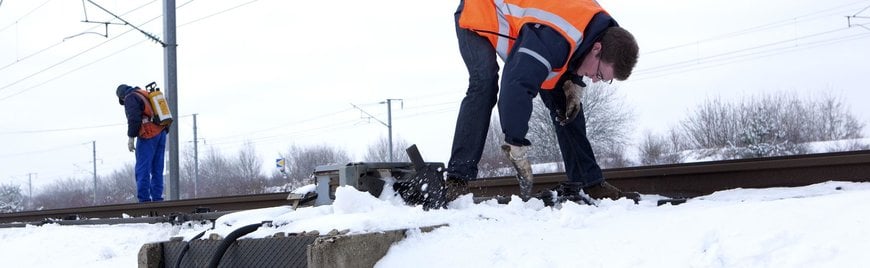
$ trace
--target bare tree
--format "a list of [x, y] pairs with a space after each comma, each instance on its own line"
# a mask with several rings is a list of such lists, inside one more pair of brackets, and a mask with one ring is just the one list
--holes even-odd
[[739, 129], [739, 122], [736, 109], [732, 105], [728, 105], [722, 102], [720, 98], [709, 99], [695, 109], [695, 112], [681, 122], [682, 128], [692, 147], [697, 149], [710, 148], [722, 148], [726, 146], [731, 142], [737, 140]]
[[599, 164], [602, 168], [617, 168], [621, 167], [634, 166], [634, 162], [630, 159], [626, 153], [626, 145], [622, 143], [608, 143], [612, 146], [600, 151], [596, 155], [596, 159]]
[[5, 184], [0, 185], [0, 213], [5, 213], [18, 212], [24, 210], [25, 197], [22, 194], [21, 189], [19, 185]]
[[132, 164], [128, 164], [119, 170], [115, 170], [100, 183], [98, 189], [99, 196], [98, 196], [100, 204], [114, 204], [133, 203], [137, 202], [136, 194], [137, 190], [134, 167]]
[[682, 143], [679, 132], [674, 129], [673, 128], [668, 136], [662, 136], [656, 135], [649, 131], [646, 132], [643, 139], [639, 145], [639, 160], [641, 165], [655, 165], [679, 163], [684, 162], [685, 158], [682, 152], [685, 147]]
[[[381, 135], [376, 142], [368, 147], [367, 153], [363, 159], [369, 162], [390, 162], [389, 147], [389, 138]], [[399, 138], [395, 138], [393, 142], [393, 162], [410, 162], [409, 158], [405, 150], [411, 145], [406, 140]]]
[[504, 135], [501, 129], [499, 121], [497, 117], [494, 114], [490, 121], [488, 132], [481, 158], [478, 164], [478, 177], [483, 177], [504, 176], [514, 174], [510, 163], [500, 147], [504, 144]]
[[200, 174], [198, 184], [198, 197], [209, 197], [230, 195], [234, 191], [231, 188], [232, 173], [231, 173], [229, 160], [223, 156], [215, 147], [211, 147], [207, 151], [204, 158], [200, 162]]
[[[633, 131], [634, 112], [625, 103], [623, 97], [619, 96], [614, 88], [602, 83], [592, 83], [583, 93], [582, 97], [583, 109], [586, 119], [587, 135], [596, 155], [610, 156], [612, 158], [625, 155], [623, 151], [630, 142], [630, 135]], [[621, 160], [612, 162], [610, 167], [619, 167], [623, 165]], [[599, 159], [600, 162], [605, 159]]]
[[[718, 98], [704, 102], [687, 118], [681, 122], [682, 131], [693, 149], [704, 149], [700, 156], [724, 159], [802, 154], [807, 152], [806, 142], [862, 138], [864, 125], [851, 114], [841, 100], [831, 97], [802, 100], [792, 95], [778, 94], [745, 98], [741, 102], [725, 103]], [[851, 148], [862, 148], [857, 144]]]
[[847, 139], [854, 139], [863, 138], [863, 130], [866, 124], [857, 119], [850, 111], [842, 99], [831, 95], [825, 95], [818, 97], [819, 101], [808, 104], [806, 110], [810, 111], [807, 115], [811, 118], [807, 121], [814, 125], [810, 125], [806, 129], [811, 140], [824, 141]]
[[251, 142], [246, 142], [240, 150], [234, 161], [230, 164], [234, 167], [232, 173], [237, 178], [233, 181], [237, 190], [237, 194], [250, 194], [263, 193], [265, 189], [266, 181], [265, 177], [261, 174], [262, 166], [262, 161], [256, 153], [255, 148]]
[[93, 206], [92, 188], [90, 186], [93, 182], [83, 179], [68, 178], [56, 182], [44, 187], [42, 192], [33, 198], [34, 206], [41, 209], [52, 209]]
[[533, 109], [531, 117], [529, 121], [529, 129], [528, 136], [533, 145], [530, 149], [528, 159], [533, 163], [554, 163], [561, 162], [562, 158], [557, 137], [555, 131], [555, 126], [553, 122], [554, 118], [543, 102], [540, 98], [535, 98], [533, 102]]
[[[600, 165], [611, 167], [618, 167], [631, 164], [624, 152], [625, 148], [630, 142], [629, 134], [633, 131], [631, 123], [634, 115], [632, 110], [627, 107], [623, 99], [611, 88], [602, 83], [592, 83], [582, 94], [581, 101], [586, 123], [587, 137], [591, 144]], [[529, 133], [530, 139], [534, 144], [530, 158], [533, 163], [561, 162], [561, 154], [555, 132], [553, 116], [540, 100], [535, 100], [531, 119], [529, 123]]]
[[346, 164], [352, 160], [347, 152], [342, 149], [332, 147], [325, 145], [316, 145], [304, 147], [292, 145], [289, 149], [285, 156], [287, 171], [290, 183], [303, 185], [309, 183], [311, 177], [317, 166], [326, 165]]

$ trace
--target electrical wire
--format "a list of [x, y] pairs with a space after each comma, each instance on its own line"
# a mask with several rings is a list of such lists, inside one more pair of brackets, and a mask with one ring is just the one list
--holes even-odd
[[865, 38], [870, 37], [870, 32], [852, 35], [806, 43], [800, 46], [781, 48], [777, 48], [742, 54], [731, 57], [706, 62], [691, 66], [685, 66], [681, 68], [674, 68], [669, 71], [660, 74], [637, 77], [630, 80], [633, 81], [639, 81], [659, 78], [675, 74], [681, 73], [690, 67], [692, 71], [706, 69], [749, 60], [755, 60], [761, 58], [802, 50], [829, 45], [837, 44], [848, 41], [852, 41]]
[[[2, 67], [0, 67], [0, 71], [15, 65], [27, 59], [43, 53], [66, 42], [63, 39], [62, 41], [46, 47], [23, 57], [19, 58], [12, 62]], [[152, 1], [142, 5], [138, 7], [123, 13], [121, 16], [126, 15], [142, 8], [157, 1], [153, 0]], [[94, 26], [83, 31], [84, 32], [89, 32], [101, 26]]]
[[79, 146], [80, 146], [84, 143], [76, 143], [78, 144], [65, 145], [57, 147], [32, 151], [22, 152], [10, 154], [2, 155], [0, 155], [0, 159], [14, 157], [18, 157], [26, 155], [40, 154], [50, 152], [58, 151], [72, 147]]
[[[134, 30], [131, 29], [116, 36], [104, 41], [97, 45], [76, 54], [70, 57], [25, 77], [0, 88], [0, 92], [5, 89], [48, 70], [77, 57], [85, 53], [97, 48]], [[44, 82], [20, 91], [11, 95], [1, 98], [0, 101], [5, 100], [29, 90], [45, 84], [51, 81], [62, 77], [89, 65], [100, 61], [116, 54], [121, 51], [118, 51], [114, 53], [68, 72], [62, 74]], [[139, 25], [141, 26], [147, 24], [163, 16], [159, 15]], [[190, 0], [176, 7], [180, 8], [195, 0]], [[131, 46], [122, 50], [122, 51], [130, 48]]]
[[217, 12], [197, 19], [178, 25], [178, 27], [182, 27], [191, 24], [201, 21], [226, 12], [233, 10], [252, 3], [259, 1], [260, 0], [253, 0], [246, 2]]
[[695, 46], [707, 42], [734, 37], [760, 31], [782, 27], [791, 25], [798, 22], [809, 21], [829, 16], [840, 12], [847, 7], [852, 6], [859, 3], [866, 2], [866, 0], [862, 0], [819, 11], [809, 13], [791, 18], [756, 26], [750, 27], [736, 31], [714, 36], [712, 37], [667, 47], [647, 52], [641, 52], [645, 55], [650, 55], [675, 49], [690, 46]]
[[291, 125], [296, 125], [322, 119], [325, 118], [352, 110], [352, 108], [346, 108], [348, 109], [341, 110], [326, 114], [306, 119], [284, 123], [276, 126], [258, 130], [248, 132], [244, 133], [216, 138], [216, 140], [226, 139], [258, 133], [269, 131], [285, 127]]
[[[785, 40], [781, 40], [751, 47], [734, 50], [729, 51], [713, 55], [656, 66], [638, 70], [634, 73], [639, 76], [646, 76], [659, 73], [688, 68], [700, 64], [726, 60], [734, 58], [745, 57], [740, 53], [755, 51], [765, 48], [806, 39], [843, 31], [850, 29], [845, 27], [843, 28], [835, 29], [802, 36]], [[773, 50], [787, 49], [787, 47], [774, 47]], [[631, 79], [635, 81], [640, 79]]]
[[[115, 52], [91, 62], [82, 65], [78, 67], [66, 72], [49, 79], [41, 83], [39, 83], [6, 96], [0, 98], [0, 102], [18, 95], [58, 79], [91, 65], [101, 61], [105, 59], [127, 50], [135, 46], [150, 40], [151, 39], [145, 39], [133, 44]], [[113, 38], [113, 39], [121, 36], [125, 34], [134, 31], [131, 29]], [[111, 39], [97, 45], [99, 46], [111, 40]], [[1, 92], [3, 88], [0, 88]]]
[[32, 130], [28, 130], [10, 131], [0, 132], [0, 135], [24, 134], [33, 134], [42, 133], [59, 132], [81, 130], [101, 128], [108, 127], [124, 125], [124, 123], [118, 123], [114, 124], [109, 124], [90, 126], [80, 127], [68, 128], [52, 129]]
[[11, 27], [34, 12], [39, 9], [46, 5], [49, 2], [53, 0], [47, 0], [35, 8], [27, 12], [13, 22], [6, 26], [2, 28], [0, 28], [0, 32], [2, 32]]

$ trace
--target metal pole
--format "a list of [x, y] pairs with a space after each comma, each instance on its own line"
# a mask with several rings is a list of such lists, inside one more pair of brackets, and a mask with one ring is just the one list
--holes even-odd
[[198, 149], [197, 126], [197, 114], [193, 113], [193, 126], [194, 148], [194, 168], [195, 172], [194, 181], [194, 189], [193, 198], [197, 198], [197, 194], [198, 174], [199, 176], [198, 169]]
[[[172, 118], [178, 120], [177, 80], [176, 37], [176, 9], [174, 0], [163, 0], [164, 17], [164, 36], [165, 40], [164, 51], [165, 68], [164, 71], [167, 95]], [[169, 134], [169, 200], [179, 200], [179, 150], [178, 127], [171, 127]]]
[[28, 173], [28, 193], [29, 197], [28, 198], [27, 207], [28, 209], [32, 208], [32, 203], [33, 205], [32, 198], [32, 176], [37, 174], [35, 173]]
[[393, 152], [392, 130], [391, 111], [391, 99], [387, 99], [388, 111], [388, 126], [387, 124], [388, 130], [389, 150], [389, 161], [392, 162], [394, 161]]
[[97, 206], [97, 180], [96, 159], [96, 152], [95, 141], [92, 141], [93, 155], [93, 178], [94, 182], [93, 199], [94, 199], [93, 204]]

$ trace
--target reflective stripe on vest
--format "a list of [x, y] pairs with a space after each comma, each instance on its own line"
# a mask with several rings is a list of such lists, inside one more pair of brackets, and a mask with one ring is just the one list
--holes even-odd
[[540, 87], [546, 89], [553, 89], [560, 76], [566, 71], [568, 61], [584, 38], [583, 31], [594, 15], [600, 12], [605, 12], [595, 0], [580, 0], [564, 1], [542, 0], [465, 0], [465, 2], [460, 20], [460, 27], [472, 30], [489, 39], [501, 59], [506, 60], [522, 26], [528, 23], [535, 23], [549, 26], [563, 35], [570, 45], [570, 52], [563, 66], [553, 66], [536, 52], [527, 49], [518, 51], [518, 53], [526, 53], [537, 59], [551, 70], [547, 78]]
[[144, 104], [142, 120], [139, 130], [138, 134], [140, 138], [148, 139], [157, 136], [164, 128], [164, 127], [153, 122], [152, 123], [153, 112], [152, 105], [148, 96], [148, 91], [139, 89], [135, 90], [135, 94], [140, 97]]

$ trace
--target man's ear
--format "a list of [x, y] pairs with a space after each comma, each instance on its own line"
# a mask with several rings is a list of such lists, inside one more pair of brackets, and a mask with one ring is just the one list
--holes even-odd
[[602, 46], [600, 42], [594, 42], [590, 52], [597, 57], [600, 57], [599, 53], [601, 52]]

